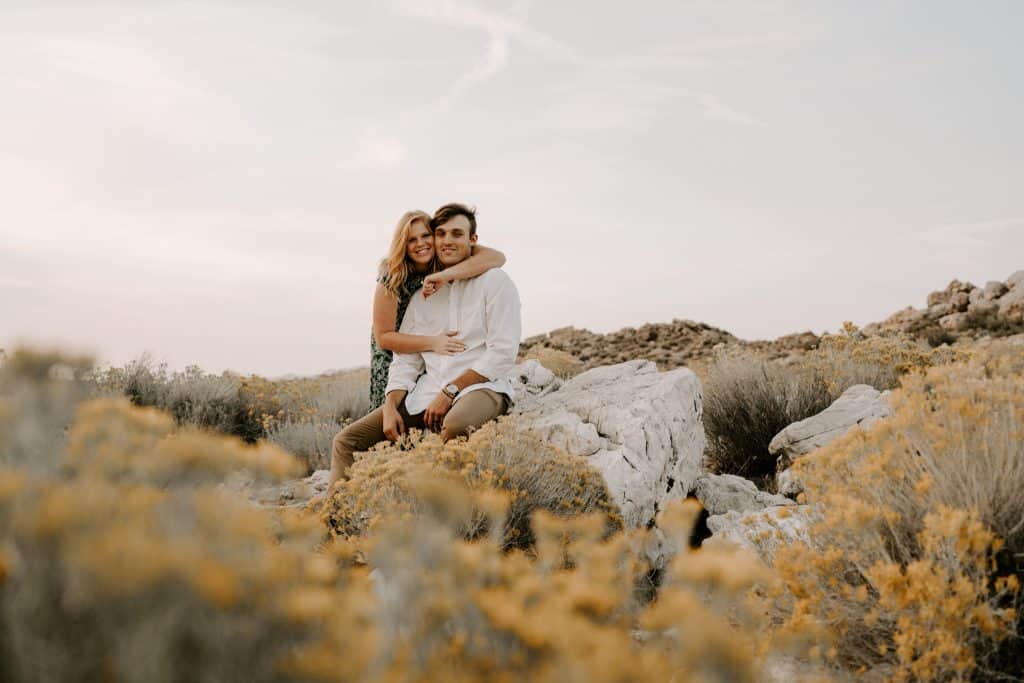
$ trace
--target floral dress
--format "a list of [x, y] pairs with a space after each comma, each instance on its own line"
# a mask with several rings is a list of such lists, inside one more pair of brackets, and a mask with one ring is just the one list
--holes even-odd
[[[392, 352], [381, 348], [377, 343], [371, 331], [370, 395], [370, 406], [371, 410], [378, 408], [383, 404], [390, 366], [393, 356]], [[414, 293], [421, 288], [426, 274], [410, 274], [404, 286], [399, 294], [396, 316], [396, 329], [400, 328], [407, 308]]]

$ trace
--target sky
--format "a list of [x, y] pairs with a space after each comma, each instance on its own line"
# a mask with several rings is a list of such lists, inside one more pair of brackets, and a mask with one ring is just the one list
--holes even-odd
[[502, 250], [521, 295], [526, 335], [571, 325], [601, 332], [678, 318], [703, 321], [750, 340], [879, 320], [959, 278], [981, 285], [1024, 268], [1024, 40], [1024, 4], [1017, 1], [788, 1], [474, 2], [461, 0], [354, 2], [216, 2], [0, 0], [0, 348], [29, 343], [92, 353], [105, 363], [122, 364], [147, 351], [177, 369], [195, 363], [209, 371], [307, 374], [368, 364], [371, 302], [376, 266], [403, 211], [457, 201], [477, 206], [480, 242]]

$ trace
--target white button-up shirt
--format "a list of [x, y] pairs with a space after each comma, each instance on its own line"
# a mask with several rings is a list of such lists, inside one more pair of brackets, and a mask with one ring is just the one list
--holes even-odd
[[458, 336], [467, 346], [463, 352], [450, 356], [427, 352], [411, 354], [394, 354], [385, 393], [400, 390], [408, 391], [405, 403], [407, 412], [414, 415], [423, 412], [445, 386], [470, 369], [488, 378], [488, 382], [471, 385], [463, 389], [455, 400], [477, 389], [490, 389], [514, 399], [511, 377], [516, 360], [521, 336], [520, 300], [517, 289], [509, 276], [500, 269], [491, 269], [473, 279], [456, 281], [443, 287], [426, 300], [419, 289], [413, 295], [399, 331], [404, 334], [438, 335], [450, 330], [458, 330]]

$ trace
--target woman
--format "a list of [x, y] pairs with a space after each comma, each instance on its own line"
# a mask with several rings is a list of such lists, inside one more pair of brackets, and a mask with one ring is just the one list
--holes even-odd
[[402, 216], [396, 228], [388, 255], [381, 261], [373, 305], [373, 331], [371, 345], [370, 409], [375, 409], [383, 403], [392, 353], [413, 353], [430, 351], [444, 355], [451, 355], [464, 351], [465, 345], [457, 337], [457, 330], [434, 336], [413, 335], [397, 332], [413, 293], [423, 286], [423, 296], [430, 296], [447, 283], [475, 277], [490, 269], [500, 267], [507, 261], [500, 251], [476, 245], [469, 259], [443, 270], [435, 258], [434, 240], [429, 215], [421, 211], [410, 211]]

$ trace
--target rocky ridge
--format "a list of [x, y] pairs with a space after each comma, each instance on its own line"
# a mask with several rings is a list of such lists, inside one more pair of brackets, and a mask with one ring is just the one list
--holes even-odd
[[820, 337], [810, 332], [788, 335], [772, 341], [744, 341], [726, 331], [698, 322], [677, 319], [669, 323], [650, 323], [637, 328], [627, 327], [608, 334], [601, 334], [569, 326], [524, 339], [520, 347], [521, 358], [537, 347], [548, 348], [569, 353], [581, 360], [585, 369], [640, 359], [654, 362], [660, 370], [667, 370], [682, 367], [694, 361], [711, 358], [718, 348], [742, 346], [761, 352], [771, 358], [779, 358], [801, 353], [817, 346]]
[[[663, 371], [710, 359], [718, 350], [733, 348], [753, 351], [769, 359], [793, 358], [817, 347], [821, 337], [810, 331], [783, 336], [773, 340], [742, 340], [727, 331], [699, 322], [677, 319], [669, 323], [651, 323], [603, 334], [569, 326], [524, 339], [520, 347], [520, 358], [526, 357], [533, 348], [549, 348], [571, 354], [582, 361], [584, 370], [639, 359], [652, 361]], [[931, 292], [924, 308], [907, 307], [880, 321], [866, 325], [862, 331], [866, 336], [903, 333], [934, 345], [1024, 333], [1024, 270], [1015, 272], [1004, 281], [992, 281], [981, 287], [954, 279], [945, 289]]]
[[908, 334], [927, 341], [933, 346], [962, 340], [970, 341], [985, 337], [1000, 337], [1024, 332], [1024, 269], [1011, 275], [1004, 281], [990, 281], [981, 287], [955, 279], [942, 290], [935, 291], [928, 295], [924, 308], [906, 307], [882, 321], [865, 326], [862, 331], [867, 336], [896, 332]]

